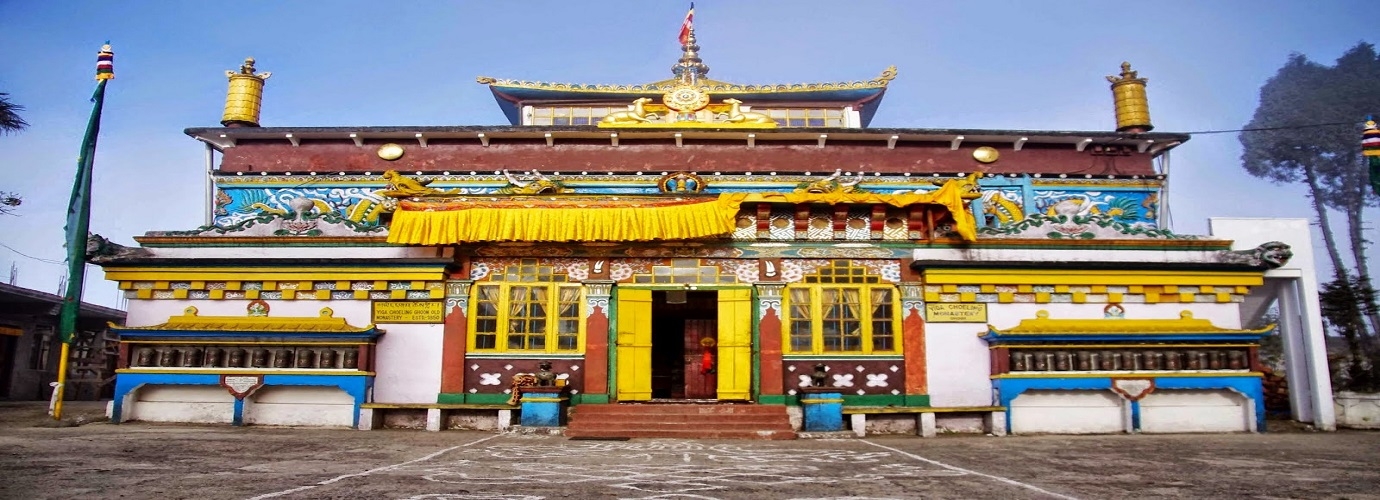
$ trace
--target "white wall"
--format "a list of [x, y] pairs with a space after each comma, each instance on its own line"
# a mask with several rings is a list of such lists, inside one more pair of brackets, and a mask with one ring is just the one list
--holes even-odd
[[1029, 433], [1055, 433], [1066, 434], [1111, 433], [1124, 432], [1126, 420], [1123, 399], [1109, 391], [1058, 391], [1032, 390], [1023, 393], [1011, 402], [1010, 415], [1012, 432], [1016, 434]]
[[977, 336], [986, 330], [986, 325], [977, 323], [928, 323], [925, 328], [926, 346], [926, 358], [930, 404], [937, 407], [956, 406], [987, 406], [993, 405], [989, 350], [985, 342]]
[[[221, 316], [246, 317], [249, 300], [219, 300], [133, 299], [128, 302], [128, 313], [125, 326], [148, 326], [166, 323], [170, 317], [183, 316], [187, 307], [194, 306], [198, 309], [197, 316]], [[363, 327], [371, 323], [371, 302], [360, 300], [266, 300], [270, 307], [269, 317], [285, 318], [290, 317], [318, 317], [321, 309], [327, 307], [333, 309], [333, 316], [337, 318], [345, 318], [348, 324], [355, 327]]]
[[1147, 433], [1166, 432], [1249, 432], [1254, 425], [1246, 398], [1229, 390], [1157, 390], [1139, 401], [1141, 431]]
[[244, 420], [245, 424], [316, 426], [334, 426], [349, 427], [353, 425], [354, 413], [354, 400], [349, 394], [336, 387], [302, 386], [270, 386], [258, 389], [246, 402]]
[[443, 328], [441, 324], [382, 324], [378, 327], [387, 331], [379, 340], [375, 367], [376, 375], [372, 401], [384, 403], [435, 403], [440, 389]]
[[212, 423], [232, 423], [234, 414], [234, 397], [223, 387], [211, 386], [146, 385], [136, 390], [132, 408], [125, 408], [126, 420], [162, 422]]

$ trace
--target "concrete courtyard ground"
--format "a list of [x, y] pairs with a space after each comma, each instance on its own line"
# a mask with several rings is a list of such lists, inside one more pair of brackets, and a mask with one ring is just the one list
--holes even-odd
[[54, 428], [36, 403], [0, 403], [0, 499], [86, 498], [311, 499], [347, 498], [430, 499], [740, 499], [1085, 498], [1287, 498], [1380, 499], [1380, 432], [1315, 433], [1291, 429], [1266, 434], [955, 437], [924, 439], [913, 437], [787, 441], [697, 441], [675, 440], [581, 441], [560, 437], [456, 431], [434, 433], [406, 430], [373, 431], [103, 423], [100, 405], [70, 402], [66, 415], [86, 424]]

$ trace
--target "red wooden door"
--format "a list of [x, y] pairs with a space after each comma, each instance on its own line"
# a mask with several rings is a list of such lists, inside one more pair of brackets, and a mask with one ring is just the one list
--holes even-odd
[[717, 399], [717, 321], [712, 319], [687, 319], [685, 323], [684, 351], [685, 364], [684, 375], [686, 399]]

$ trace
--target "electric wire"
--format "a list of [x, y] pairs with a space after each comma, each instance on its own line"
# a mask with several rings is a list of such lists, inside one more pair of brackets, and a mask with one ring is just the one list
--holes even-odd
[[62, 261], [40, 258], [25, 254], [3, 243], [0, 243], [0, 247], [3, 247], [21, 256], [34, 260], [45, 263], [57, 265], [65, 265], [66, 261]]

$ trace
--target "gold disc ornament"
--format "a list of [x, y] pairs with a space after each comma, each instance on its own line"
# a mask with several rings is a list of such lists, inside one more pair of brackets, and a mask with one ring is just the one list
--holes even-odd
[[709, 104], [710, 96], [699, 88], [687, 85], [680, 85], [673, 88], [663, 95], [663, 103], [669, 108], [681, 113], [691, 113], [704, 108]]
[[999, 158], [999, 153], [995, 148], [984, 146], [985, 147], [980, 147], [974, 150], [972, 154], [974, 159], [979, 162], [984, 164], [996, 162]]
[[404, 153], [404, 149], [400, 145], [393, 143], [388, 143], [379, 147], [377, 153], [380, 158], [389, 161], [397, 160], [402, 157]]

